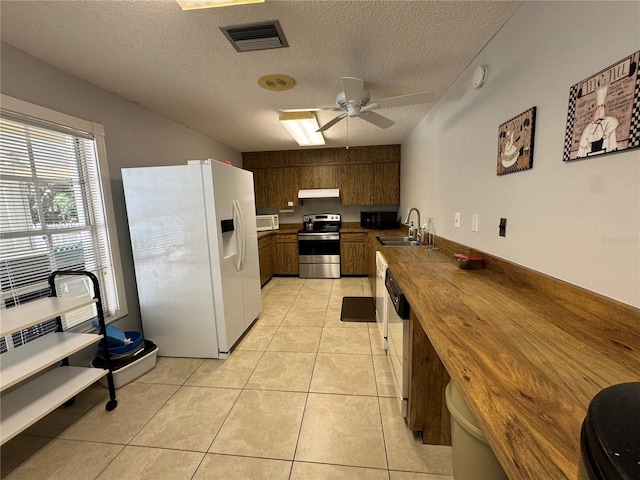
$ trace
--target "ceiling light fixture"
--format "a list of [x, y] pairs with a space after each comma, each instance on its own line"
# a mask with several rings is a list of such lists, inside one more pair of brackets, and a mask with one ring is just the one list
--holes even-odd
[[176, 0], [182, 9], [183, 10], [190, 10], [207, 8], [218, 7], [232, 6], [237, 5], [257, 3], [264, 3], [265, 0], [210, 0], [206, 1], [186, 0]]
[[314, 113], [308, 111], [304, 112], [285, 112], [279, 115], [279, 120], [282, 125], [296, 141], [301, 146], [309, 146], [324, 145], [325, 141], [322, 133], [316, 131], [320, 128]]

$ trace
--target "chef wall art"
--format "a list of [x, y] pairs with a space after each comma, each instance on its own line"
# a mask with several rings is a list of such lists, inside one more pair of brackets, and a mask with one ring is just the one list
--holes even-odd
[[638, 65], [640, 58], [640, 50], [601, 71], [572, 86], [570, 90], [563, 160], [571, 161], [640, 147], [640, 76], [638, 72]]
[[497, 175], [502, 175], [532, 168], [533, 160], [533, 150], [536, 107], [533, 107], [500, 125], [498, 135]]

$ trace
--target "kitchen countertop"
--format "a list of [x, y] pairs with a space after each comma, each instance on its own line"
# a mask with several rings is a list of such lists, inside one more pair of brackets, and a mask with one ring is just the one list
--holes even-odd
[[261, 238], [275, 234], [297, 234], [298, 230], [302, 228], [302, 224], [280, 224], [280, 228], [278, 230], [262, 231], [258, 231], [258, 238]]
[[[370, 233], [372, 232], [376, 235], [396, 234], [401, 235], [400, 230], [393, 230], [389, 231], [365, 229], [357, 222], [346, 222], [341, 225], [340, 232], [343, 233]], [[292, 234], [296, 233], [303, 227], [303, 223], [296, 223], [294, 224], [280, 224], [280, 228], [278, 230], [268, 231], [262, 231], [258, 232], [258, 238], [262, 238], [269, 235], [276, 234]]]
[[588, 309], [576, 307], [579, 301], [566, 306], [537, 289], [518, 284], [497, 272], [486, 270], [460, 270], [450, 256], [421, 247], [382, 247], [383, 253], [420, 323], [454, 382], [458, 387], [510, 479], [577, 479], [580, 454], [580, 428], [591, 399], [601, 389], [614, 384], [640, 380], [640, 311], [631, 307], [619, 309], [612, 315], [598, 315]]
[[[640, 310], [625, 306], [594, 311], [577, 301], [566, 302], [539, 289], [518, 283], [494, 270], [463, 270], [458, 268], [451, 256], [427, 247], [378, 247], [383, 253], [420, 324], [477, 420], [505, 471], [511, 479], [577, 479], [580, 455], [580, 428], [593, 395], [610, 385], [640, 380]], [[341, 233], [365, 232], [373, 236], [406, 234], [405, 230], [367, 230], [355, 223], [344, 222]], [[302, 224], [280, 224], [280, 230], [259, 232], [259, 237], [276, 233], [296, 233]]]

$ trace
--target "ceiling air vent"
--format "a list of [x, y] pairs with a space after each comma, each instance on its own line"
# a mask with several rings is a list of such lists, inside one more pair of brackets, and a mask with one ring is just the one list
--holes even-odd
[[288, 47], [288, 45], [278, 20], [258, 23], [221, 27], [221, 30], [237, 51], [241, 52]]

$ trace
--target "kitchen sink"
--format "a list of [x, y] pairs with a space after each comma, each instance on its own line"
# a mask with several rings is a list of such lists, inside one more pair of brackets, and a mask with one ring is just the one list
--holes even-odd
[[377, 239], [383, 246], [417, 246], [419, 242], [412, 240], [408, 237], [396, 236], [378, 236]]

